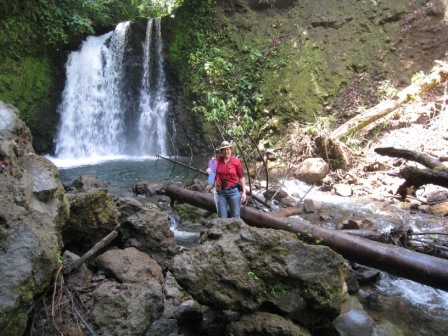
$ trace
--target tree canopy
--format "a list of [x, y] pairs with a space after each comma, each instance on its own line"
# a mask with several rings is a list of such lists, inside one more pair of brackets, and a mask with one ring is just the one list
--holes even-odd
[[170, 13], [181, 4], [183, 0], [42, 0], [11, 0], [0, 3], [0, 15], [2, 19], [0, 25], [0, 43], [2, 47], [0, 51], [0, 59], [9, 58], [20, 58], [27, 55], [39, 54], [48, 50], [58, 49], [62, 45], [73, 43], [79, 43], [80, 38], [87, 34], [95, 34], [95, 31], [111, 27], [124, 20], [132, 20], [138, 17], [161, 17]]

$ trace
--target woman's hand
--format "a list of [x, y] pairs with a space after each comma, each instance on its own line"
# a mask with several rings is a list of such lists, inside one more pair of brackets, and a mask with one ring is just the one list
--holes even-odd
[[210, 174], [212, 172], [210, 168], [207, 168], [205, 172], [208, 174]]
[[242, 193], [241, 197], [241, 201], [244, 202], [246, 200], [247, 196], [246, 197], [246, 192], [245, 189]]

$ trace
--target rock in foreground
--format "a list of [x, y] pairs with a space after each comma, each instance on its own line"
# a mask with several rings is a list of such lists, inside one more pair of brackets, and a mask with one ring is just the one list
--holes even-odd
[[24, 312], [32, 303], [34, 296], [42, 291], [49, 283], [58, 266], [58, 253], [62, 246], [60, 229], [68, 217], [69, 206], [64, 194], [64, 189], [60, 180], [57, 168], [48, 160], [35, 154], [31, 144], [31, 135], [29, 130], [17, 116], [18, 112], [14, 107], [0, 102], [0, 161], [4, 167], [0, 175], [0, 278], [2, 283], [0, 287], [0, 329], [2, 335], [21, 335], [25, 329], [28, 317]]
[[298, 240], [296, 235], [285, 231], [253, 228], [248, 226], [241, 220], [225, 219], [214, 219], [210, 229], [203, 234], [202, 244], [175, 257], [173, 264], [172, 271], [178, 282], [199, 302], [214, 308], [250, 313], [261, 309], [265, 311], [278, 312], [305, 327], [328, 324], [339, 315], [342, 296], [345, 270], [343, 258], [327, 247], [307, 245]]

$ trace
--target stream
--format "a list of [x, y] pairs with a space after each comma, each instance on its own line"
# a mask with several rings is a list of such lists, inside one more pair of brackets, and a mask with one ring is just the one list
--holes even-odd
[[[380, 272], [380, 279], [372, 286], [361, 287], [357, 296], [365, 311], [379, 324], [390, 323], [399, 328], [402, 332], [392, 331], [384, 335], [426, 335], [431, 336], [448, 335], [448, 293], [382, 272]], [[281, 182], [285, 190], [299, 199], [304, 195], [320, 203], [321, 207], [319, 214], [301, 215], [301, 217], [315, 224], [334, 229], [347, 217], [365, 218], [371, 221], [380, 232], [387, 232], [393, 227], [402, 225], [411, 228], [416, 232], [427, 230], [434, 230], [448, 232], [448, 219], [412, 211], [393, 202], [372, 201], [366, 198], [342, 197], [318, 191], [316, 187], [310, 190], [310, 185], [295, 180]], [[205, 181], [205, 177], [184, 168], [154, 157], [137, 158], [127, 157], [116, 157], [87, 162], [76, 161], [76, 162], [61, 161], [51, 158], [59, 168], [62, 181], [68, 184], [81, 175], [89, 174], [110, 182], [110, 194], [130, 195], [133, 184], [146, 180], [151, 184], [162, 184], [171, 181], [183, 181], [199, 178]], [[188, 246], [194, 245], [199, 233], [182, 229], [178, 218], [168, 210], [166, 212], [177, 242], [181, 245]], [[201, 158], [197, 163], [198, 169], [204, 169], [199, 165], [206, 161]], [[188, 158], [178, 158], [181, 162], [188, 163]]]

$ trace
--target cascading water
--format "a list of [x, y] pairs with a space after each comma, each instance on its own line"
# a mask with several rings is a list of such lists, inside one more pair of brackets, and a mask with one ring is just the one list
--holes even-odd
[[150, 19], [147, 25], [146, 38], [144, 52], [144, 69], [140, 94], [140, 100], [139, 137], [139, 142], [140, 152], [144, 153], [146, 148], [157, 149], [160, 154], [166, 154], [166, 146], [165, 142], [166, 136], [166, 116], [168, 105], [165, 96], [165, 74], [163, 69], [162, 46], [160, 23], [160, 19]]
[[56, 141], [56, 155], [58, 159], [71, 159], [125, 156], [153, 156], [157, 154], [166, 155], [166, 119], [168, 104], [165, 98], [165, 78], [163, 67], [161, 29], [159, 19], [150, 19], [147, 24], [146, 35], [141, 59], [142, 78], [137, 104], [127, 95], [126, 80], [126, 52], [130, 22], [119, 23], [114, 31], [98, 37], [89, 37], [82, 45], [80, 50], [70, 54], [66, 67], [67, 79], [59, 110], [61, 120]]

